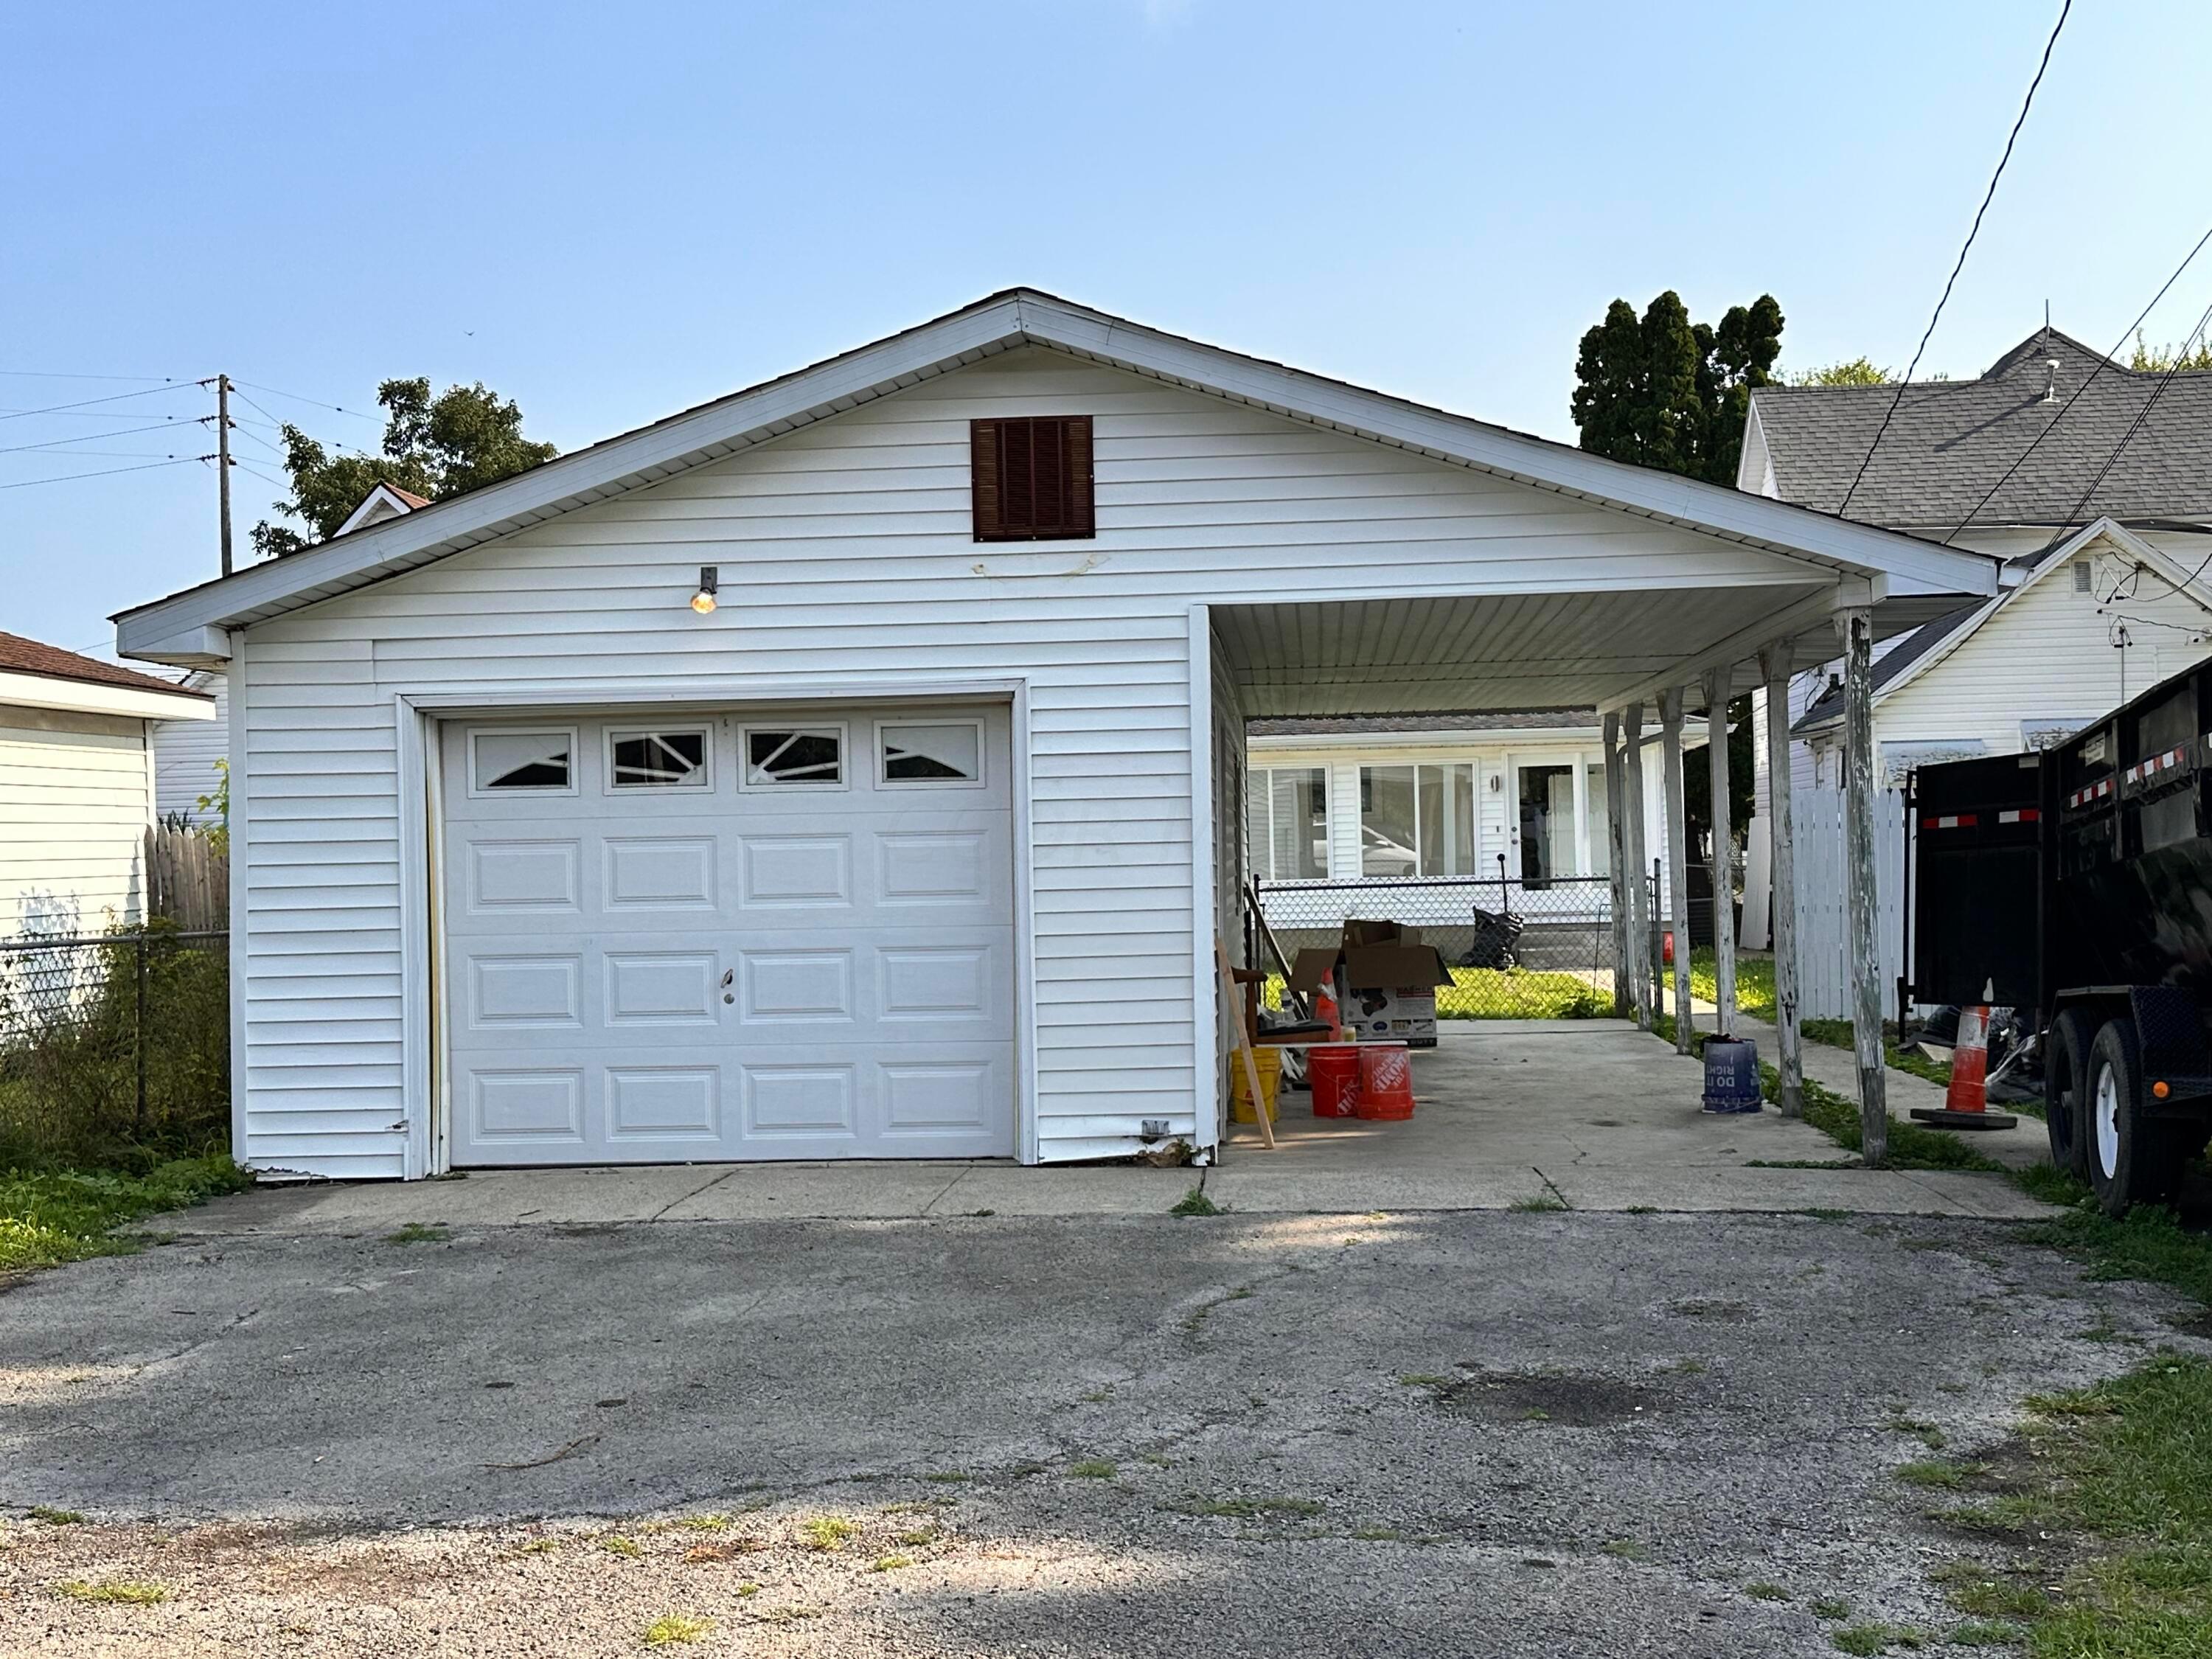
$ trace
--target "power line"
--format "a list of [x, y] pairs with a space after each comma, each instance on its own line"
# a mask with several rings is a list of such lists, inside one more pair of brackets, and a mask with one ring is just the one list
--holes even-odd
[[35, 415], [61, 412], [183, 388], [197, 384], [192, 382], [178, 382], [135, 392], [124, 392], [67, 404], [15, 411], [0, 416], [0, 420], [13, 420]]
[[0, 484], [0, 489], [11, 489], [51, 483], [100, 477], [193, 462], [212, 460], [213, 456], [189, 456], [149, 462], [136, 466], [77, 473]]
[[39, 378], [120, 382], [161, 382], [179, 384], [198, 383], [193, 377], [121, 375], [106, 374], [0, 369], [0, 376], [14, 378]]
[[2063, 522], [2068, 525], [2077, 521], [2094, 492], [2118, 459], [2128, 443], [2147, 421], [2153, 408], [2180, 368], [2181, 362], [2198, 337], [2212, 321], [2212, 305], [2209, 307], [2176, 354], [2175, 361], [2166, 371], [2103, 465], [2087, 485]]
[[2080, 386], [1984, 495], [1943, 540], [1946, 546], [1990, 503], [2095, 380], [2103, 369], [2111, 366], [2113, 357], [2183, 274], [2208, 242], [2212, 242], [2212, 227], [2208, 228], [2107, 354], [2098, 362]]
[[[22, 409], [0, 408], [0, 415], [33, 415], [65, 413], [70, 419], [112, 421], [118, 419], [128, 420], [139, 419], [146, 410], [91, 412], [64, 410], [58, 411], [52, 409]], [[174, 415], [163, 416], [165, 421], [172, 422], [200, 420], [204, 417]]]
[[289, 489], [292, 488], [289, 481], [277, 477], [252, 464], [234, 458], [234, 465], [261, 479], [276, 488]]
[[1960, 275], [2015, 145], [2074, 2], [2065, 0], [1992, 177], [1930, 319], [1889, 407], [1838, 510], [1838, 517], [1847, 514], [1852, 499], [1895, 415]]
[[52, 459], [106, 458], [130, 459], [199, 459], [192, 456], [179, 456], [172, 452], [166, 454], [160, 452], [132, 451], [113, 451], [100, 449], [74, 449]]
[[199, 423], [197, 420], [180, 422], [165, 422], [87, 434], [77, 438], [52, 440], [37, 443], [0, 448], [0, 455], [57, 448], [86, 443], [109, 441], [117, 437], [153, 431], [174, 429], [178, 425], [194, 426]]
[[311, 398], [260, 384], [233, 381], [234, 386], [247, 386], [268, 394], [328, 410], [374, 423], [377, 417], [317, 399]]

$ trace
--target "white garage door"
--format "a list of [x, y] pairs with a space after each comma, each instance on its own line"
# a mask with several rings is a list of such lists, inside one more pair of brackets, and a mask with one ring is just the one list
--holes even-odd
[[452, 1162], [459, 1165], [878, 1157], [1002, 1157], [1014, 1152], [1013, 963], [1008, 714], [1003, 706], [568, 717], [447, 724], [441, 739]]

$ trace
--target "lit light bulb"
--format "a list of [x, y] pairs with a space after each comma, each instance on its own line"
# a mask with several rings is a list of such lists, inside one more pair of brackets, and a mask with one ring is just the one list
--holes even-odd
[[700, 568], [698, 587], [690, 601], [690, 609], [702, 616], [713, 613], [717, 608], [717, 595], [719, 588], [719, 566], [705, 566]]

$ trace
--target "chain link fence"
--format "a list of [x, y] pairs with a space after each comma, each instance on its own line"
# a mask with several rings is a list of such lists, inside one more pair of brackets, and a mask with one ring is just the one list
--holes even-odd
[[1453, 973], [1454, 984], [1437, 989], [1438, 1016], [1465, 1018], [1593, 1018], [1612, 1013], [1614, 969], [1609, 878], [1596, 875], [1535, 881], [1478, 878], [1258, 882], [1261, 913], [1286, 958], [1305, 947], [1333, 948], [1346, 920], [1388, 921], [1419, 929], [1423, 941], [1437, 946]]
[[128, 1164], [137, 1157], [188, 1156], [221, 1148], [228, 1141], [229, 1104], [228, 933], [158, 925], [91, 936], [21, 938], [0, 942], [0, 1164]]

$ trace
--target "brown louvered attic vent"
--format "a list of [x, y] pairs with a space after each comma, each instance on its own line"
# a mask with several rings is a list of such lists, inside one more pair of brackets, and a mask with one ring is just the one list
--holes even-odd
[[1095, 535], [1091, 416], [1069, 416], [979, 419], [971, 422], [971, 459], [975, 540], [981, 542], [1088, 538]]

